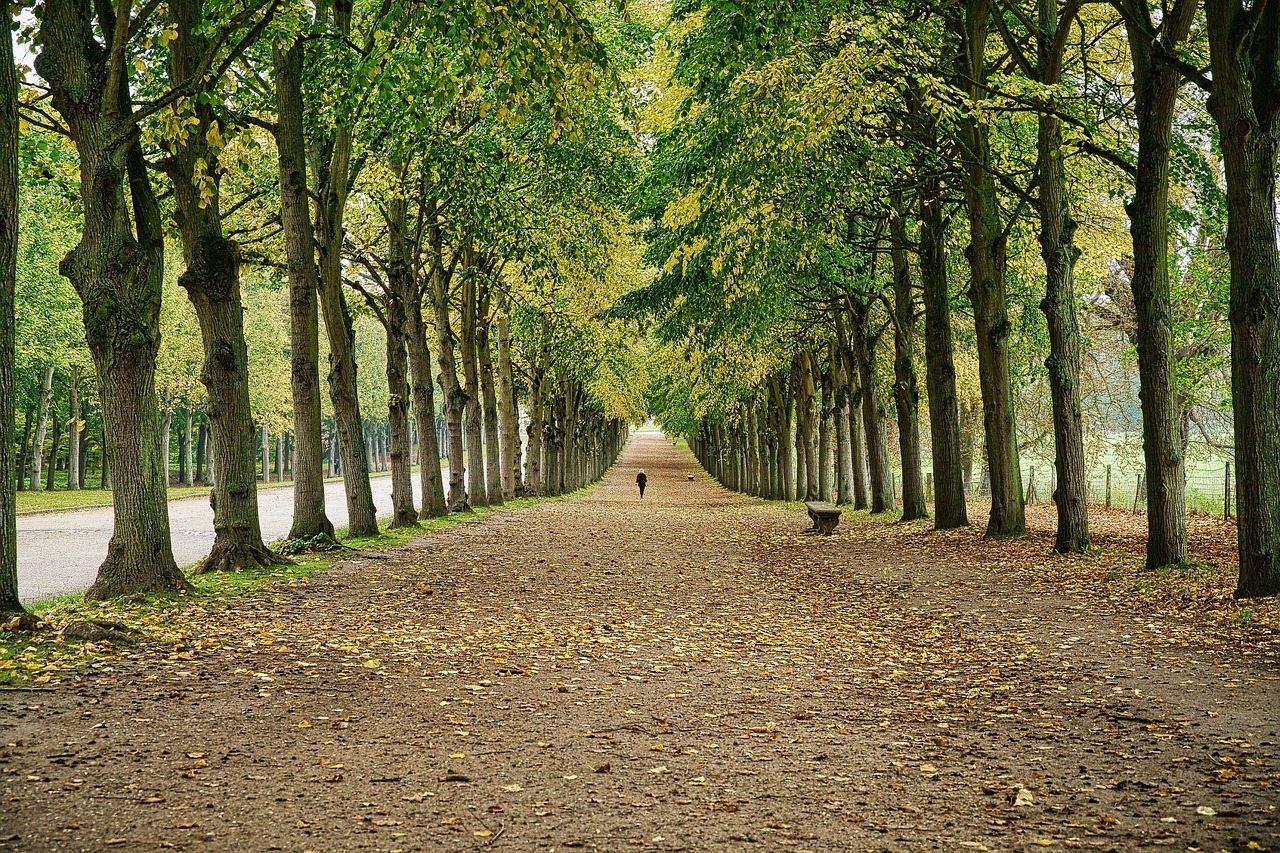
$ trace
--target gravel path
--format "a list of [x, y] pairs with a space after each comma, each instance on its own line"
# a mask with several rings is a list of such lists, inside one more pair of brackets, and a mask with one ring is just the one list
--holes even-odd
[[[1280, 706], [1274, 647], [1229, 649], [1193, 621], [1120, 613], [1097, 590], [1072, 588], [1013, 558], [1010, 543], [981, 543], [962, 553], [950, 537], [873, 521], [844, 525], [830, 538], [803, 535], [803, 514], [720, 490], [668, 441], [640, 434], [605, 483], [588, 495], [497, 514], [383, 553], [359, 555], [311, 580], [185, 617], [183, 642], [142, 644], [48, 694], [0, 694], [0, 835], [21, 850], [377, 851], [682, 850], [686, 851], [1245, 850], [1278, 849]], [[650, 477], [642, 502], [632, 480], [641, 465]]]
[[[18, 577], [20, 598], [24, 603], [85, 590], [93, 583], [99, 566], [105, 558], [113, 527], [113, 511], [109, 506], [76, 510], [28, 515], [18, 517]], [[170, 501], [169, 512], [175, 558], [179, 566], [188, 566], [207, 556], [213, 541], [213, 515], [207, 495]], [[258, 499], [264, 539], [270, 541], [287, 536], [292, 520], [293, 491], [291, 486], [259, 489]], [[346, 526], [348, 516], [342, 481], [332, 481], [325, 484], [327, 513], [336, 527]], [[374, 500], [381, 518], [391, 516], [391, 483], [389, 475], [371, 477]], [[420, 495], [420, 485], [414, 473], [415, 501]]]

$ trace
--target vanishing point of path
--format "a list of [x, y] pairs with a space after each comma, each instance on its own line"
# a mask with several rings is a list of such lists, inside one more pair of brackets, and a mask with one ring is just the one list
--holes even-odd
[[[830, 538], [803, 536], [800, 513], [724, 492], [661, 436], [641, 434], [603, 484], [585, 497], [549, 502], [456, 527], [392, 552], [362, 555], [309, 581], [209, 611], [192, 636], [177, 646], [146, 645], [52, 693], [1, 693], [0, 850], [414, 851], [419, 850], [801, 850], [1278, 849], [1280, 704], [1275, 657], [1228, 651], [1199, 641], [1195, 624], [1118, 615], [1105, 597], [1028, 577], [993, 544], [983, 561], [952, 559], [933, 533], [888, 539], [888, 524], [845, 524]], [[639, 465], [649, 473], [649, 492], [639, 501], [632, 480]]]

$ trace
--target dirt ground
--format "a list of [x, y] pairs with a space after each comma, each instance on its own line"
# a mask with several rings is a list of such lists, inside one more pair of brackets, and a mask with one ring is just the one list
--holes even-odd
[[[542, 504], [446, 531], [390, 553], [357, 557], [309, 582], [228, 605], [186, 642], [95, 671], [53, 693], [0, 693], [0, 851], [157, 850], [315, 851], [632, 849], [685, 850], [1280, 850], [1280, 642], [1224, 634], [1185, 616], [1134, 607], [1067, 567], [1060, 573], [1026, 561], [1041, 543], [981, 543], [974, 532], [934, 534], [922, 526], [845, 522], [833, 537], [804, 536], [802, 514], [721, 490], [664, 437], [641, 434], [606, 481], [588, 496]], [[641, 465], [650, 477], [642, 502], [632, 480]]]

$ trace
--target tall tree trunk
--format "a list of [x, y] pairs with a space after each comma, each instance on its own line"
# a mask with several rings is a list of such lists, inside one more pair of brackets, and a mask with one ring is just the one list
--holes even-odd
[[1147, 568], [1186, 562], [1185, 475], [1181, 411], [1178, 399], [1168, 261], [1168, 180], [1171, 130], [1182, 74], [1166, 57], [1178, 55], [1195, 15], [1195, 2], [1177, 0], [1163, 16], [1159, 27], [1159, 45], [1152, 43], [1153, 22], [1146, 0], [1135, 0], [1125, 23], [1133, 70], [1135, 110], [1138, 128], [1138, 158], [1133, 199], [1126, 205], [1134, 251], [1134, 271], [1131, 283], [1135, 303], [1138, 361], [1148, 507]]
[[389, 202], [387, 219], [389, 245], [388, 283], [383, 296], [384, 313], [382, 317], [386, 333], [386, 374], [388, 386], [388, 423], [390, 435], [390, 465], [392, 485], [393, 527], [416, 527], [419, 515], [414, 503], [410, 450], [408, 358], [405, 337], [408, 307], [403, 296], [415, 294], [413, 259], [406, 227], [407, 201], [402, 193], [397, 193]]
[[[220, 210], [220, 175], [216, 150], [209, 144], [209, 132], [219, 126], [210, 104], [195, 104], [197, 125], [174, 150], [169, 169], [174, 189], [175, 212], [186, 268], [177, 281], [189, 297], [200, 325], [204, 357], [200, 377], [209, 397], [206, 412], [210, 425], [210, 460], [216, 476], [209, 500], [213, 509], [215, 539], [209, 555], [199, 565], [198, 572], [239, 571], [271, 565], [277, 558], [263, 543], [256, 492], [256, 433], [249, 399], [247, 346], [244, 335], [239, 273], [240, 245], [224, 236]], [[201, 4], [196, 0], [171, 3], [178, 36], [173, 43], [170, 63], [172, 79], [189, 79], [207, 48]], [[165, 457], [162, 468], [167, 486], [169, 459]]]
[[796, 498], [794, 474], [791, 462], [793, 440], [789, 420], [790, 399], [784, 388], [786, 380], [778, 374], [772, 374], [769, 379], [770, 391], [772, 398], [772, 409], [774, 417], [774, 429], [777, 436], [777, 463], [780, 474], [781, 494], [778, 499], [790, 501]]
[[876, 357], [878, 335], [869, 328], [869, 304], [851, 300], [850, 309], [852, 348], [861, 380], [863, 425], [870, 479], [870, 512], [875, 513], [891, 512], [895, 507], [892, 485], [892, 477], [885, 434], [887, 414], [880, 392], [880, 382]]
[[[1073, 268], [1081, 252], [1073, 242], [1077, 226], [1068, 208], [1066, 175], [1059, 118], [1044, 112], [1038, 117], [1037, 166], [1039, 181], [1040, 247], [1046, 270], [1046, 292], [1040, 306], [1046, 317], [1050, 341], [1050, 354], [1045, 363], [1050, 385], [1054, 427], [1056, 488], [1052, 496], [1058, 513], [1054, 550], [1059, 553], [1084, 553], [1090, 545], [1087, 503], [1088, 486], [1083, 443], [1083, 418], [1080, 400], [1080, 344]], [[1052, 50], [1048, 42], [1058, 33], [1057, 0], [1039, 0], [1039, 68], [1044, 83], [1056, 86], [1062, 79], [1062, 54]]]
[[[15, 461], [14, 454], [16, 410], [14, 350], [15, 346], [15, 280], [18, 233], [19, 186], [18, 175], [18, 97], [17, 74], [6, 71], [0, 80], [0, 620], [8, 624], [16, 617], [17, 621], [12, 627], [35, 629], [36, 619], [25, 613], [18, 596]], [[6, 36], [0, 46], [0, 68], [9, 69], [14, 67], [12, 38]], [[0, 19], [5, 22], [5, 32], [9, 34], [12, 12], [11, 5]]]
[[51, 402], [51, 414], [50, 419], [52, 428], [51, 432], [49, 456], [45, 476], [45, 490], [52, 491], [55, 487], [55, 477], [58, 462], [62, 425], [56, 397]]
[[803, 476], [803, 495], [797, 498], [810, 501], [819, 499], [819, 473], [817, 449], [817, 415], [815, 401], [814, 365], [811, 353], [802, 349], [797, 355], [794, 363], [797, 380], [796, 410], [797, 414], [797, 445], [803, 453], [803, 465], [798, 465], [798, 476]]
[[448, 500], [449, 509], [454, 512], [469, 511], [466, 490], [462, 420], [467, 396], [458, 380], [455, 356], [455, 339], [450, 320], [449, 285], [451, 277], [444, 268], [442, 242], [436, 205], [433, 199], [428, 208], [429, 233], [432, 252], [432, 298], [438, 350], [439, 382], [442, 389], [449, 477]]
[[483, 449], [482, 414], [477, 364], [476, 339], [478, 277], [484, 274], [472, 250], [466, 247], [464, 254], [466, 264], [462, 286], [463, 295], [460, 322], [459, 346], [466, 394], [464, 410], [468, 477], [467, 492], [469, 503], [473, 506], [485, 506], [488, 502]]
[[404, 324], [403, 307], [398, 299], [392, 299], [388, 307], [388, 331], [386, 338], [388, 397], [388, 410], [390, 441], [389, 464], [392, 479], [393, 527], [417, 527], [418, 513], [415, 507], [409, 453], [409, 413], [408, 408], [410, 392], [407, 375], [407, 356], [402, 331]]
[[54, 367], [50, 366], [43, 372], [38, 393], [38, 403], [30, 470], [30, 490], [35, 491], [42, 491], [44, 487], [43, 481], [44, 447], [46, 441], [50, 407], [53, 394]]
[[499, 419], [495, 372], [490, 344], [491, 312], [490, 284], [487, 277], [481, 281], [478, 298], [476, 339], [477, 363], [480, 379], [483, 414], [487, 499], [489, 505], [500, 505], [504, 502], [503, 473], [506, 466], [501, 450]]
[[[114, 531], [105, 560], [85, 597], [94, 600], [135, 592], [183, 588], [186, 583], [173, 558], [165, 485], [160, 462], [157, 430], [159, 419], [154, 383], [164, 263], [162, 217], [151, 188], [129, 98], [127, 37], [116, 39], [114, 15], [96, 22], [114, 48], [104, 52], [93, 33], [94, 21], [89, 5], [66, 0], [49, 0], [43, 10], [38, 71], [51, 86], [53, 107], [61, 114], [77, 147], [85, 222], [81, 241], [60, 263], [60, 272], [73, 283], [83, 303], [86, 340], [95, 363], [106, 438], [105, 453], [114, 467]], [[123, 194], [127, 183], [133, 203], [127, 204]]]
[[413, 288], [412, 299], [405, 301], [405, 334], [413, 398], [413, 409], [418, 439], [419, 475], [422, 492], [422, 504], [419, 516], [424, 519], [442, 516], [449, 512], [445, 498], [440, 460], [441, 453], [435, 425], [435, 394], [431, 363], [431, 356], [422, 315], [422, 296], [416, 275], [412, 282]]
[[894, 331], [894, 394], [903, 478], [902, 494], [903, 508], [901, 519], [907, 521], [928, 517], [924, 487], [919, 430], [919, 392], [914, 360], [915, 340], [915, 299], [908, 257], [904, 207], [901, 193], [896, 193], [893, 200], [895, 212], [891, 220], [891, 257], [893, 269], [894, 293], [893, 327]]
[[967, 526], [966, 483], [963, 473], [959, 408], [957, 399], [951, 323], [950, 292], [947, 275], [946, 236], [941, 207], [939, 181], [931, 178], [921, 189], [918, 200], [920, 221], [919, 252], [925, 322], [926, 387], [928, 402], [934, 490], [934, 527], [939, 530]]
[[828, 349], [828, 357], [832, 366], [835, 401], [834, 413], [837, 451], [837, 498], [839, 504], [846, 505], [853, 503], [854, 478], [853, 447], [850, 426], [849, 374], [843, 355], [843, 348], [832, 342]]
[[333, 540], [335, 531], [326, 511], [324, 483], [324, 444], [319, 375], [319, 318], [317, 304], [318, 276], [315, 257], [315, 239], [309, 204], [303, 98], [301, 84], [304, 44], [299, 38], [285, 49], [274, 47], [277, 118], [276, 141], [280, 175], [281, 213], [289, 292], [291, 390], [295, 455], [293, 470], [293, 514], [288, 539], [298, 541]]
[[1280, 141], [1280, 3], [1246, 5], [1240, 0], [1206, 0], [1214, 91], [1209, 106], [1219, 128], [1227, 183], [1228, 214], [1227, 245], [1231, 266], [1232, 394], [1235, 434], [1240, 571], [1236, 597], [1260, 597], [1280, 593], [1280, 400], [1275, 392], [1280, 385], [1280, 251], [1277, 247], [1276, 196], [1276, 164]]
[[[964, 185], [969, 224], [970, 243], [966, 252], [970, 268], [969, 300], [973, 308], [986, 441], [988, 468], [991, 476], [992, 504], [986, 535], [991, 538], [1025, 533], [1025, 521], [1010, 371], [1009, 340], [1011, 329], [1008, 317], [1005, 285], [1006, 267], [1006, 238], [998, 205], [989, 142], [990, 128], [977, 112], [965, 114], [960, 126], [961, 141], [967, 152], [967, 172]], [[986, 98], [986, 50], [992, 7], [991, 0], [965, 0], [962, 32], [964, 49], [959, 81], [971, 104]]]
[[79, 364], [70, 365], [68, 385], [69, 409], [69, 427], [68, 436], [69, 440], [68, 461], [68, 489], [79, 490], [81, 486], [81, 418], [79, 389], [80, 373]]
[[504, 310], [497, 315], [498, 337], [497, 393], [499, 420], [500, 454], [503, 461], [501, 476], [503, 497], [510, 499], [522, 494], [524, 490], [521, 475], [521, 446], [519, 434], [519, 413], [512, 367], [510, 321], [508, 313]]
[[544, 349], [530, 367], [529, 424], [527, 428], [528, 438], [526, 453], [525, 484], [528, 495], [539, 496], [545, 494], [543, 483], [542, 460], [544, 449], [544, 436], [546, 407], [545, 400], [545, 370], [544, 365], [548, 357]]
[[166, 485], [169, 483], [170, 468], [169, 461], [171, 457], [172, 419], [172, 409], [166, 406], [162, 411], [161, 420], [161, 454]]
[[[833, 475], [835, 471], [833, 461], [833, 435], [835, 431], [834, 416], [834, 388], [833, 377], [834, 365], [829, 363], [826, 369], [820, 369], [821, 387], [821, 402], [819, 416], [819, 447], [818, 451], [819, 483], [819, 499], [826, 502], [835, 502]], [[815, 353], [811, 356], [816, 368], [818, 360]]]
[[[309, 166], [310, 176], [316, 187], [313, 194], [314, 228], [319, 257], [318, 288], [320, 307], [329, 344], [329, 363], [328, 382], [336, 427], [340, 465], [348, 511], [348, 534], [353, 537], [377, 536], [379, 530], [369, 477], [369, 460], [363, 439], [364, 431], [359, 402], [352, 319], [343, 290], [343, 269], [346, 203], [354, 178], [351, 160], [355, 142], [352, 128], [339, 125], [330, 132], [313, 134]], [[339, 4], [332, 7], [338, 29], [346, 36], [350, 33], [350, 5]]]
[[25, 491], [29, 462], [31, 438], [35, 416], [35, 406], [29, 406], [25, 412], [23, 433], [19, 448], [19, 452], [16, 463], [14, 479], [16, 491]]

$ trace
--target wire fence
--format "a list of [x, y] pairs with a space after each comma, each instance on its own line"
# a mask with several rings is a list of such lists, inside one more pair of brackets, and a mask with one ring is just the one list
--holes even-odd
[[[1088, 459], [1088, 500], [1090, 504], [1138, 513], [1145, 511], [1147, 504], [1145, 470], [1140, 444], [1123, 435], [1096, 439], [1092, 454]], [[1185, 502], [1188, 514], [1205, 514], [1229, 519], [1236, 516], [1235, 463], [1227, 442], [1206, 441], [1189, 442], [1186, 454]], [[1056, 487], [1056, 471], [1052, 455], [1025, 451], [1020, 460], [1023, 494], [1028, 504], [1052, 502]], [[976, 459], [968, 492], [973, 497], [989, 497], [990, 492], [984, 469]], [[901, 469], [894, 470], [895, 495], [901, 483]], [[922, 461], [926, 477], [930, 479], [931, 460], [927, 457]]]

